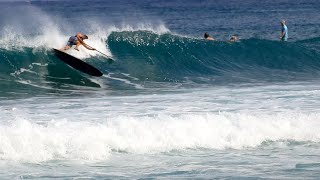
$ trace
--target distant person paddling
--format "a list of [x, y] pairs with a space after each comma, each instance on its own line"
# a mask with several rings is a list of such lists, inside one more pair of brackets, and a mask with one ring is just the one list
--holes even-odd
[[239, 40], [239, 39], [238, 35], [232, 35], [229, 40], [231, 42], [235, 42]]
[[89, 50], [96, 50], [96, 49], [91, 47], [84, 42], [85, 39], [88, 39], [88, 36], [81, 33], [77, 33], [75, 36], [71, 36], [68, 41], [65, 47], [60, 50], [66, 50], [70, 49], [74, 44], [76, 47], [74, 49], [78, 51], [80, 50], [78, 49], [80, 45], [82, 45]]
[[286, 25], [286, 21], [284, 20], [283, 20], [280, 22], [282, 27], [280, 38], [281, 41], [287, 41], [288, 37], [288, 29]]
[[204, 38], [207, 40], [214, 40], [214, 38], [210, 36], [206, 31], [204, 34]]

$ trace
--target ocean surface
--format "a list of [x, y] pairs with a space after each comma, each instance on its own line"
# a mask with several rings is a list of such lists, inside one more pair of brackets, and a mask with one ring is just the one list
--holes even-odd
[[[319, 179], [320, 173], [320, 6], [319, 0], [228, 0], [167, 0], [46, 0], [32, 1], [0, 1], [0, 179]], [[57, 58], [51, 48], [62, 48], [77, 31], [89, 35], [87, 44], [112, 57], [115, 61], [109, 61], [102, 54], [81, 47], [79, 52], [72, 48], [66, 52], [96, 67], [105, 74], [101, 77], [94, 77], [75, 70]], [[286, 20], [289, 31], [288, 42], [279, 42], [282, 19]], [[203, 40], [203, 32], [208, 32], [216, 41]], [[234, 33], [241, 39], [237, 42], [227, 41]]]

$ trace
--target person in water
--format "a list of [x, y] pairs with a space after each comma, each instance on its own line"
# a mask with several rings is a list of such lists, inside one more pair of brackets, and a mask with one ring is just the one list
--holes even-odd
[[80, 45], [82, 45], [89, 50], [96, 50], [96, 49], [91, 47], [84, 42], [85, 39], [88, 39], [88, 36], [83, 34], [79, 32], [74, 36], [71, 36], [68, 41], [66, 45], [62, 50], [66, 50], [70, 49], [74, 44], [76, 47], [74, 49], [78, 51], [80, 50], [78, 49]]
[[207, 40], [214, 40], [214, 38], [210, 36], [206, 31], [204, 34], [204, 38]]
[[280, 38], [281, 41], [287, 41], [288, 37], [288, 28], [287, 28], [285, 20], [283, 20], [280, 22], [282, 27]]
[[230, 39], [229, 40], [230, 42], [234, 42], [239, 40], [238, 36], [236, 35], [232, 35]]

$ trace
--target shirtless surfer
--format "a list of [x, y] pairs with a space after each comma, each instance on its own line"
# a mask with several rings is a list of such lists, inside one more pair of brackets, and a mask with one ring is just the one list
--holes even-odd
[[214, 40], [214, 38], [210, 36], [206, 31], [204, 34], [204, 38], [207, 40]]
[[239, 39], [238, 35], [232, 35], [229, 40], [231, 42], [235, 42], [239, 40]]
[[84, 42], [85, 39], [88, 39], [88, 36], [83, 34], [79, 32], [74, 36], [71, 36], [68, 41], [65, 47], [60, 50], [66, 50], [70, 49], [74, 44], [76, 47], [74, 49], [78, 51], [79, 51], [78, 47], [81, 45], [82, 45], [89, 50], [96, 50], [96, 49], [91, 47]]

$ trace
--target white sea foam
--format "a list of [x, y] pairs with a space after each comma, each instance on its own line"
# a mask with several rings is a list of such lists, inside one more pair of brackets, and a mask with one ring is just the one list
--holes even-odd
[[[115, 116], [107, 118], [101, 122], [76, 121], [70, 121], [66, 118], [58, 120], [52, 120], [46, 123], [32, 123], [30, 120], [16, 116], [12, 117], [8, 116], [7, 123], [0, 125], [0, 158], [4, 160], [11, 160], [31, 162], [38, 162], [59, 159], [69, 159], [102, 160], [107, 159], [112, 151], [124, 151], [130, 153], [155, 153], [164, 152], [172, 150], [182, 150], [188, 148], [200, 148], [219, 149], [232, 148], [236, 149], [251, 148], [255, 148], [266, 141], [288, 141], [286, 140], [319, 142], [320, 117], [318, 113], [307, 114], [291, 113], [279, 113], [271, 115], [255, 115], [240, 113], [208, 113], [206, 114], [192, 114], [176, 116], [164, 115], [136, 117], [122, 116]], [[9, 110], [2, 110], [2, 114], [8, 114]]]
[[[112, 73], [107, 74], [109, 75], [102, 75], [105, 77], [109, 79], [110, 79], [123, 82], [123, 83], [133, 86], [137, 89], [143, 89], [143, 86], [139, 84], [134, 83], [127, 79], [124, 79], [111, 76], [114, 74]], [[126, 74], [122, 74], [125, 76], [131, 79], [137, 80], [137, 78], [132, 77]]]
[[[0, 49], [23, 51], [23, 48], [32, 48], [36, 51], [45, 49], [48, 50], [55, 48], [59, 49], [65, 46], [70, 36], [76, 35], [76, 32], [81, 31], [88, 35], [89, 39], [84, 41], [89, 45], [95, 48], [108, 56], [112, 56], [107, 44], [106, 41], [109, 35], [113, 32], [145, 30], [160, 34], [165, 33], [170, 31], [162, 24], [142, 23], [138, 23], [131, 25], [124, 23], [120, 25], [108, 24], [103, 24], [93, 21], [88, 22], [85, 27], [83, 24], [80, 29], [75, 29], [72, 27], [73, 32], [64, 32], [65, 27], [70, 27], [71, 22], [67, 22], [63, 17], [52, 17], [36, 7], [31, 6], [27, 6], [18, 14], [6, 14], [8, 21], [1, 25], [0, 38]], [[79, 58], [88, 58], [92, 56], [100, 56], [101, 54], [96, 51], [90, 51], [81, 46], [79, 52], [73, 49], [73, 48], [66, 52]]]

